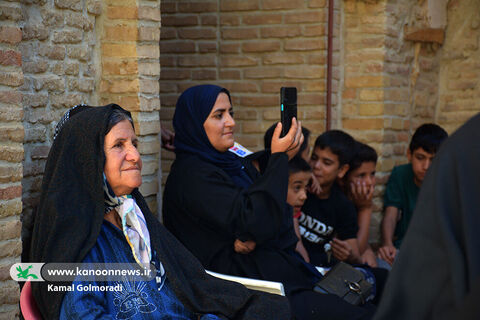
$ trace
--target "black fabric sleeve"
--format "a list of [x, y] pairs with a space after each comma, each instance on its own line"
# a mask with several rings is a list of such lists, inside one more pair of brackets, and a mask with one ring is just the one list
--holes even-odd
[[150, 233], [152, 246], [157, 252], [159, 258], [165, 268], [168, 278], [171, 282], [172, 288], [179, 299], [190, 311], [201, 314], [214, 314], [223, 319], [241, 320], [252, 319], [273, 319], [284, 320], [291, 319], [289, 304], [285, 297], [251, 290], [238, 283], [224, 280], [208, 275], [198, 259], [189, 251], [150, 213], [147, 204], [137, 191], [135, 197], [139, 206], [144, 214]]
[[282, 153], [271, 155], [266, 172], [261, 176], [247, 189], [236, 186], [224, 171], [207, 163], [197, 170], [189, 170], [187, 182], [184, 186], [185, 202], [184, 204], [189, 214], [195, 216], [199, 223], [209, 224], [215, 230], [237, 236], [248, 234], [259, 244], [274, 237], [282, 223], [285, 207], [288, 182], [288, 159], [286, 154]]
[[339, 210], [336, 212], [342, 216], [336, 218], [336, 229], [337, 237], [341, 240], [345, 240], [355, 238], [357, 237], [358, 229], [357, 213], [355, 208], [352, 202], [345, 197], [339, 197]]

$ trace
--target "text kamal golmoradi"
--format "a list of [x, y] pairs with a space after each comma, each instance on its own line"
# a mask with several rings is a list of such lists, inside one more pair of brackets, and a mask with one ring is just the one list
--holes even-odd
[[80, 291], [95, 291], [99, 292], [112, 291], [122, 291], [123, 287], [121, 283], [118, 284], [113, 286], [101, 286], [89, 284], [86, 285], [84, 284], [58, 285], [50, 284], [47, 287], [47, 291], [59, 292]]

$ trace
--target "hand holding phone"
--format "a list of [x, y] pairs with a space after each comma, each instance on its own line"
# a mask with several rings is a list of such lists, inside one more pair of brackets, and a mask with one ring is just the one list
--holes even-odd
[[281, 87], [280, 94], [280, 104], [281, 114], [282, 130], [281, 137], [284, 137], [288, 132], [291, 126], [292, 122], [292, 118], [297, 118], [297, 91], [296, 87]]
[[275, 128], [272, 139], [271, 148], [271, 153], [284, 152], [288, 155], [289, 160], [293, 158], [297, 154], [304, 139], [300, 122], [297, 123], [296, 117], [295, 119], [292, 119], [292, 125], [287, 135], [282, 138], [280, 137], [282, 128], [280, 121]]

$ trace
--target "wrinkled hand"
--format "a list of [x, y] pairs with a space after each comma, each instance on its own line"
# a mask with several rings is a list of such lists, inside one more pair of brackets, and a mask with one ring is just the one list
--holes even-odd
[[367, 187], [366, 184], [359, 181], [350, 183], [350, 191], [352, 200], [357, 208], [363, 208], [372, 207], [373, 203], [372, 202], [374, 191], [374, 185]]
[[175, 147], [174, 146], [174, 141], [175, 133], [167, 129], [162, 128], [161, 131], [161, 147], [169, 151], [174, 151]]
[[303, 143], [304, 137], [301, 128], [301, 123], [297, 122], [296, 118], [292, 118], [292, 124], [290, 129], [286, 135], [282, 138], [280, 138], [282, 127], [281, 121], [277, 125], [274, 131], [271, 143], [271, 153], [286, 152], [290, 161], [298, 152], [302, 143]]
[[234, 243], [234, 248], [235, 252], [243, 254], [247, 254], [251, 252], [255, 249], [256, 245], [256, 244], [254, 241], [250, 240], [243, 242], [238, 239], [236, 239]]
[[301, 255], [304, 260], [308, 263], [310, 262], [310, 259], [308, 253], [303, 244], [302, 241], [298, 241], [295, 250]]
[[382, 259], [384, 260], [391, 265], [392, 265], [395, 259], [397, 253], [397, 249], [392, 245], [385, 245], [381, 247], [380, 247], [378, 251], [378, 256]]
[[341, 240], [337, 238], [334, 238], [330, 243], [333, 256], [338, 260], [343, 261], [345, 261], [349, 259], [352, 255], [353, 250], [349, 243]]
[[315, 176], [312, 171], [311, 177], [310, 184], [307, 191], [318, 196], [320, 196], [322, 189], [320, 185], [320, 184]]

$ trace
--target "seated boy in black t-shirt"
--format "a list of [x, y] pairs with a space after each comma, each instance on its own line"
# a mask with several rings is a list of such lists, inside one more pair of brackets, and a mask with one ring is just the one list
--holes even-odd
[[337, 260], [353, 263], [361, 263], [356, 236], [358, 229], [356, 210], [353, 204], [344, 194], [336, 183], [336, 179], [342, 179], [348, 170], [350, 161], [355, 151], [356, 143], [352, 137], [343, 131], [333, 130], [324, 133], [316, 139], [310, 162], [314, 175], [322, 190], [316, 194], [308, 193], [306, 202], [303, 206], [299, 221], [303, 243], [309, 255], [312, 264], [319, 266], [331, 266]]

